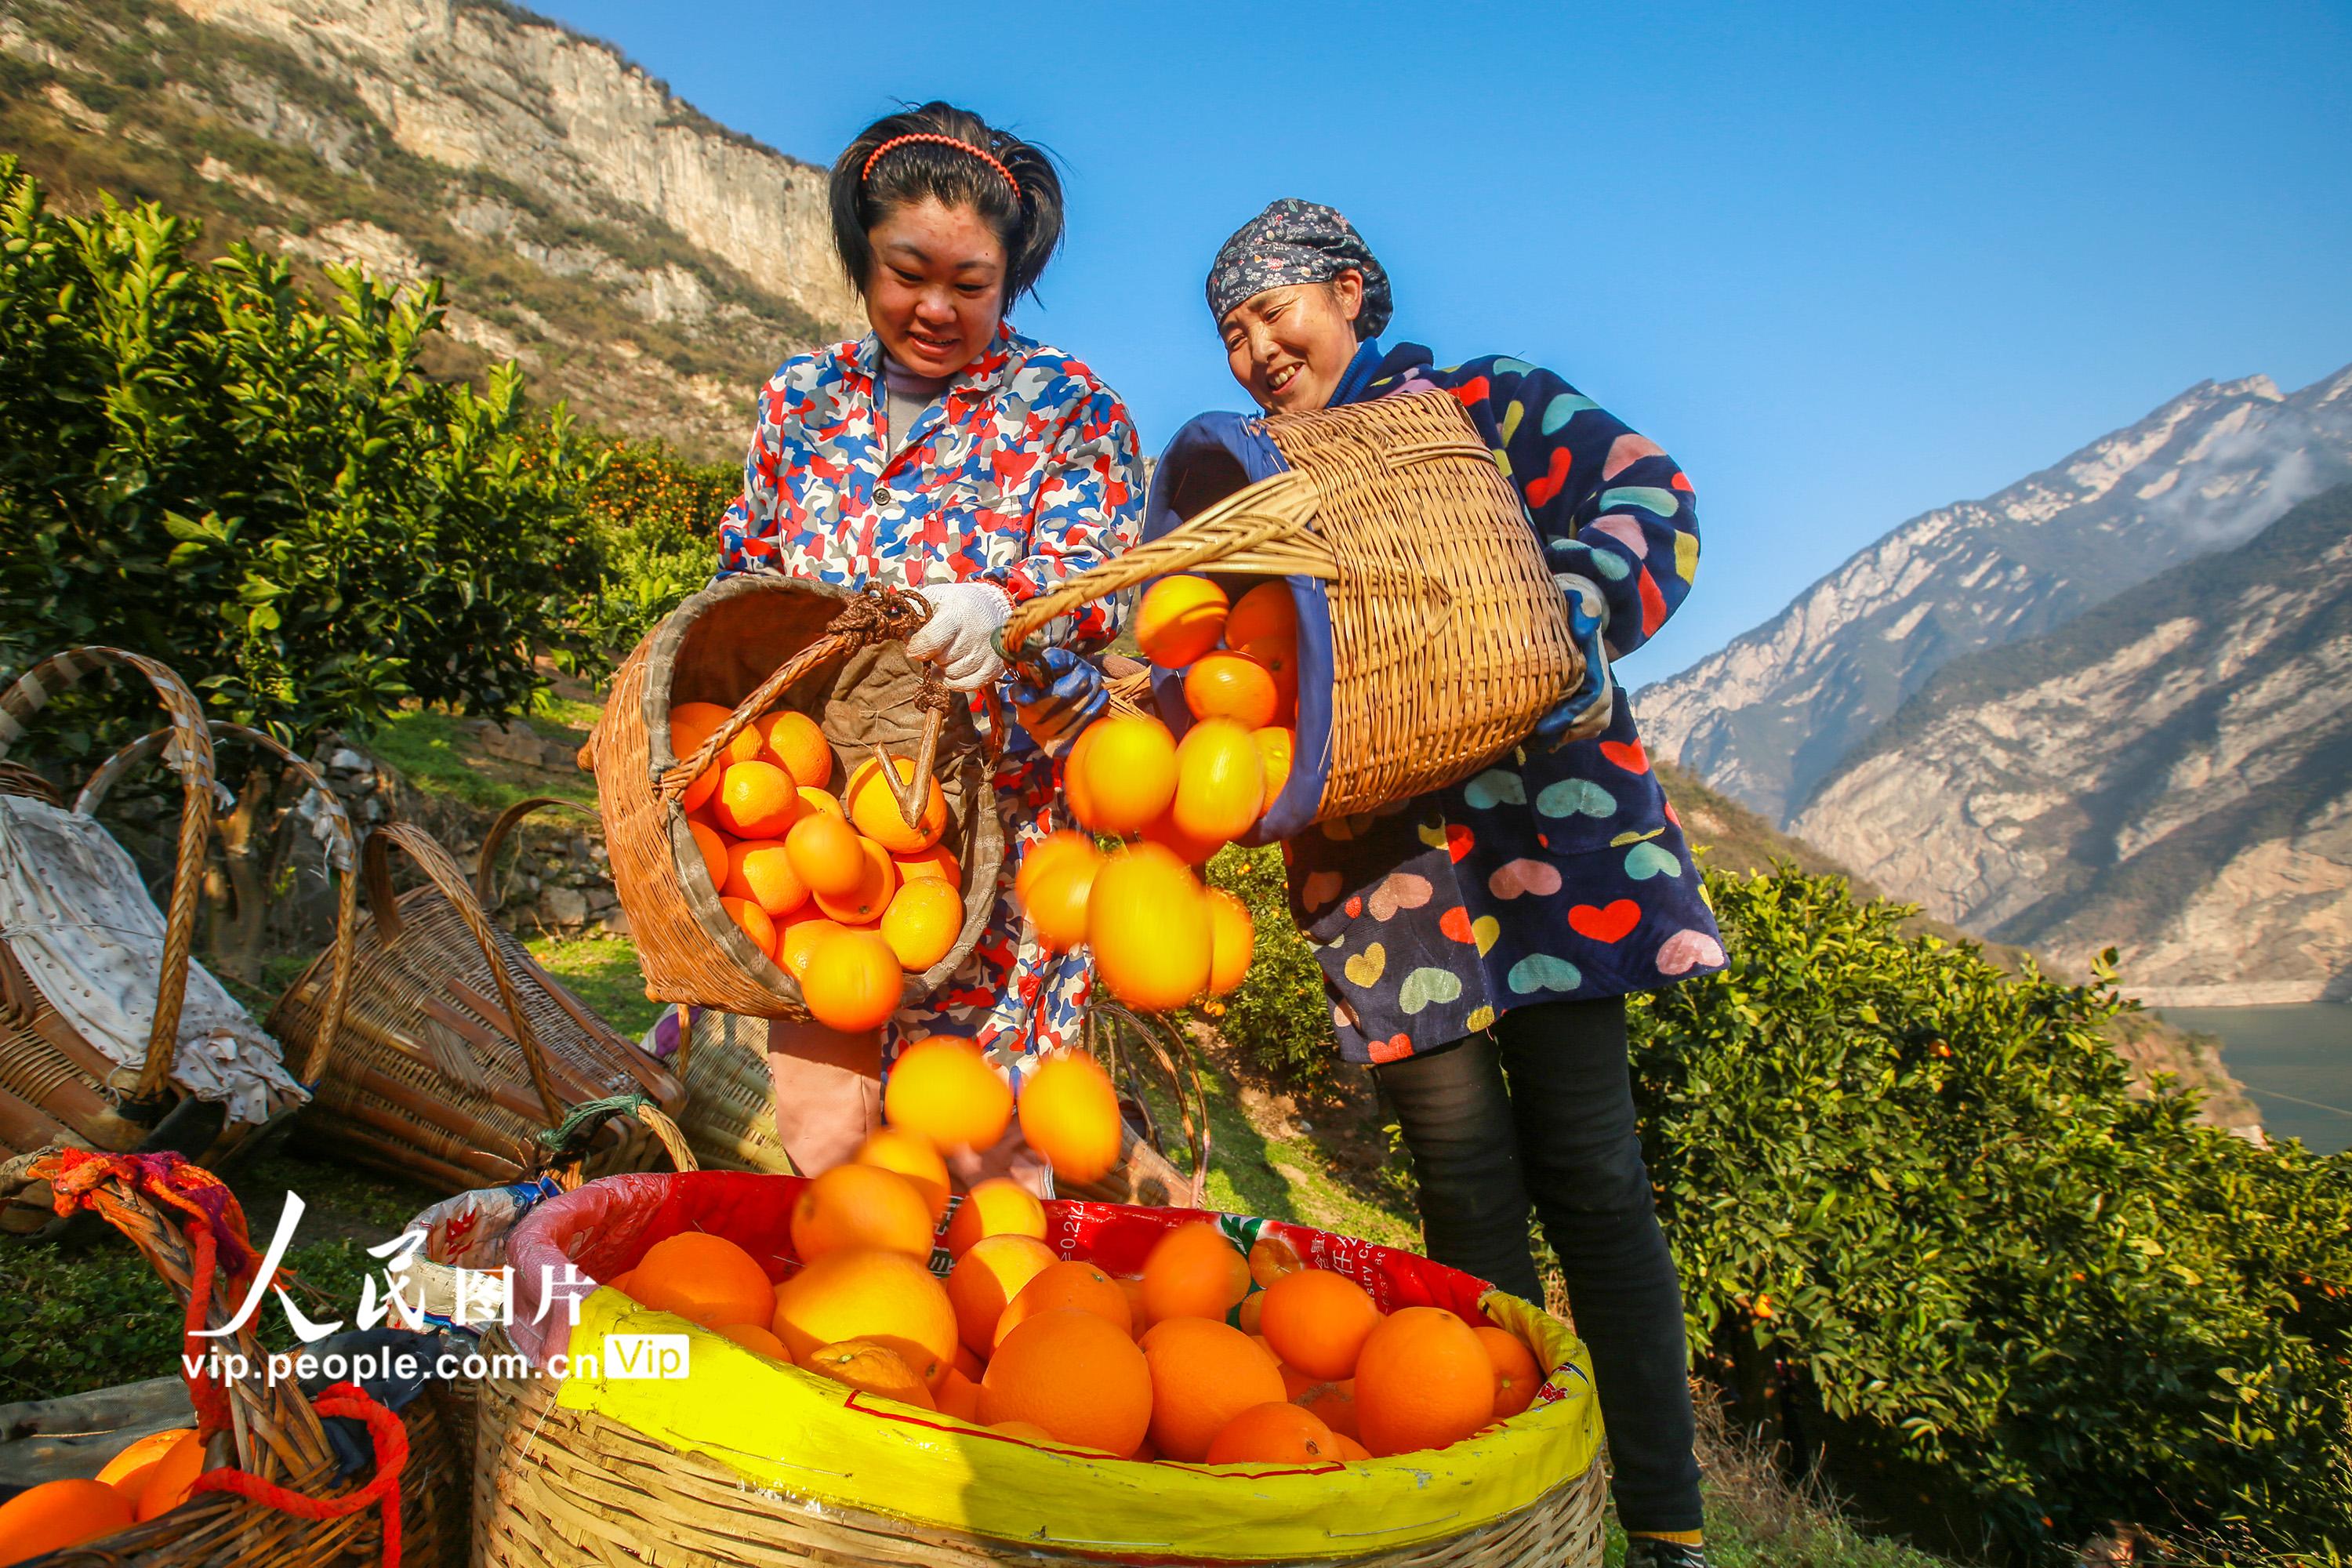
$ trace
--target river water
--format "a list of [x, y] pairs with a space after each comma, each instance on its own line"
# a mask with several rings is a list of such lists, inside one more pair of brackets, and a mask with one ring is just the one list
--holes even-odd
[[2221, 1008], [2164, 1008], [2159, 1015], [2173, 1026], [2221, 1039], [2224, 1067], [2245, 1086], [2272, 1137], [2296, 1137], [2316, 1152], [2336, 1152], [2352, 1147], [2352, 1004], [2313, 1003]]

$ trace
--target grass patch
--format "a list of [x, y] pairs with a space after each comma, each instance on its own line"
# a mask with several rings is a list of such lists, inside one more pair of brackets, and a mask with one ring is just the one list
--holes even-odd
[[[370, 734], [365, 744], [381, 761], [398, 771], [413, 787], [495, 813], [534, 795], [554, 795], [593, 806], [596, 800], [593, 779], [574, 770], [535, 769], [486, 755], [458, 717], [438, 710], [412, 706], [383, 722]], [[535, 716], [527, 721], [542, 737], [578, 744], [586, 738], [581, 730], [555, 717]], [[568, 719], [572, 709], [589, 709], [589, 705], [551, 698], [547, 702]]]
[[633, 941], [611, 934], [576, 937], [544, 936], [525, 942], [534, 958], [617, 1031], [634, 1039], [651, 1027], [669, 1005], [646, 997], [645, 982]]

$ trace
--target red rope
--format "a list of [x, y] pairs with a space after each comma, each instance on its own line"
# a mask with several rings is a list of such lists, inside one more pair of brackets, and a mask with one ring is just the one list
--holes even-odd
[[376, 1474], [363, 1488], [331, 1498], [312, 1498], [234, 1468], [222, 1468], [197, 1477], [191, 1492], [227, 1491], [296, 1517], [321, 1521], [343, 1517], [381, 1500], [383, 1507], [383, 1563], [385, 1568], [399, 1568], [401, 1542], [401, 1478], [409, 1452], [404, 1425], [397, 1415], [347, 1381], [327, 1387], [312, 1404], [320, 1415], [356, 1417], [367, 1424], [374, 1449]]

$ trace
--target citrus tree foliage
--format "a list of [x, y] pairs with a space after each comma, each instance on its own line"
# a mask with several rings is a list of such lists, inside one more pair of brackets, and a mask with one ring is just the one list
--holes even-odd
[[595, 476], [581, 492], [582, 524], [567, 575], [569, 661], [584, 669], [596, 670], [627, 653], [678, 603], [709, 584], [717, 568], [717, 532], [721, 515], [739, 492], [742, 476], [739, 466], [690, 464], [661, 442], [613, 441], [603, 446]]
[[419, 374], [421, 342], [441, 319], [436, 284], [395, 300], [358, 271], [330, 269], [338, 298], [328, 310], [304, 300], [285, 264], [240, 244], [213, 261], [196, 260], [197, 228], [149, 205], [127, 210], [109, 200], [88, 220], [52, 214], [12, 159], [0, 159], [0, 658], [16, 665], [74, 642], [109, 642], [161, 658], [201, 686], [219, 713], [302, 738], [328, 726], [362, 728], [408, 696], [477, 711], [513, 710], [535, 689], [531, 648], [560, 632], [563, 608], [552, 567], [572, 531], [575, 490], [588, 472], [562, 414], [529, 440], [520, 373], [502, 365], [481, 391]]
[[2168, 1091], [2136, 1099], [2099, 1026], [2123, 1005], [2105, 980], [2085, 988], [1998, 970], [1972, 948], [1902, 934], [1903, 908], [1854, 903], [1842, 878], [1778, 875], [1707, 878], [1733, 962], [1723, 975], [1638, 998], [1633, 1011], [1647, 1151], [1683, 1279], [1693, 1339], [1730, 1372], [1760, 1357], [1786, 1369], [1822, 1426], [1866, 1430], [1986, 1525], [1992, 1546], [2025, 1555], [2084, 1540], [2116, 1521], [2219, 1532], [2276, 1551], [2352, 1542], [2352, 1155], [2317, 1158], [2294, 1144], [2268, 1151], [2194, 1121], [2194, 1101]]
[[1217, 1027], [1226, 1039], [1248, 1054], [1261, 1070], [1292, 1083], [1310, 1084], [1328, 1079], [1337, 1067], [1337, 1047], [1329, 1003], [1313, 951], [1291, 920], [1280, 848], [1244, 849], [1231, 847], [1220, 851], [1206, 868], [1209, 882], [1239, 897], [1251, 912], [1255, 931], [1253, 963], [1242, 984], [1223, 999]]

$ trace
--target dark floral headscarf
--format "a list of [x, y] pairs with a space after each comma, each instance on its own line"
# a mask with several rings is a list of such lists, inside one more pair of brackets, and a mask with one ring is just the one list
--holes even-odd
[[1360, 341], [1376, 337], [1391, 320], [1392, 309], [1389, 279], [1356, 229], [1333, 207], [1293, 198], [1276, 200], [1223, 242], [1205, 282], [1207, 300], [1213, 318], [1221, 322], [1231, 310], [1268, 289], [1329, 281], [1347, 269], [1358, 269], [1364, 278], [1364, 298], [1355, 326]]

